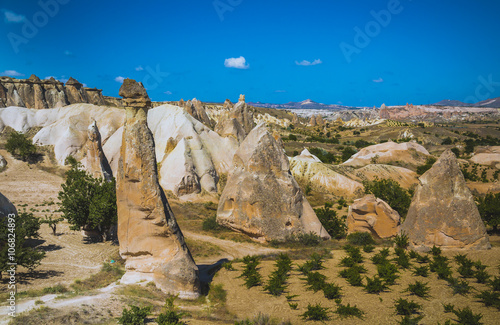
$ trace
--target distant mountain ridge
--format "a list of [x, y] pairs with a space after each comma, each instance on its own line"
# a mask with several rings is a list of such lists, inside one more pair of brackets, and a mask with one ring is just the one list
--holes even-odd
[[489, 99], [482, 101], [478, 102], [474, 104], [470, 103], [466, 103], [456, 100], [443, 100], [432, 105], [443, 106], [465, 107], [481, 107], [496, 108], [500, 108], [500, 97], [496, 98]]
[[249, 105], [257, 107], [273, 108], [284, 109], [351, 109], [357, 107], [353, 107], [333, 104], [328, 104], [318, 103], [310, 99], [305, 100], [300, 102], [291, 102], [283, 104], [274, 104], [268, 103], [254, 102], [248, 103]]

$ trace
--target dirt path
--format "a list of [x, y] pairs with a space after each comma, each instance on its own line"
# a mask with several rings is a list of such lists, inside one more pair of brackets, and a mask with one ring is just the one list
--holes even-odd
[[[230, 259], [230, 260], [243, 257], [247, 255], [265, 255], [276, 254], [284, 251], [283, 249], [279, 249], [264, 247], [255, 244], [249, 243], [240, 243], [229, 240], [220, 239], [215, 237], [200, 234], [188, 231], [183, 231], [183, 233], [186, 238], [207, 242], [218, 246], [224, 252], [223, 257]], [[212, 258], [208, 257], [202, 261], [195, 261], [199, 264], [200, 262], [207, 263], [213, 263], [220, 259], [220, 255], [216, 258]]]

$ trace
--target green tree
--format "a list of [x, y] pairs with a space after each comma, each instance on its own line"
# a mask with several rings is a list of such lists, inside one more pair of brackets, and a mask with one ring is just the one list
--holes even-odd
[[402, 188], [396, 181], [389, 179], [376, 179], [372, 181], [364, 181], [363, 184], [365, 188], [365, 194], [372, 194], [381, 199], [387, 203], [395, 210], [400, 214], [401, 218], [405, 218], [409, 208], [411, 201], [411, 197], [410, 192]]
[[490, 193], [483, 197], [479, 197], [477, 201], [478, 203], [478, 209], [481, 216], [485, 223], [492, 227], [496, 231], [498, 230], [498, 226], [500, 223], [500, 193], [494, 194]]
[[315, 209], [314, 210], [320, 221], [323, 226], [332, 238], [339, 239], [344, 238], [346, 235], [347, 227], [345, 222], [346, 218], [344, 217], [338, 217], [336, 211], [331, 209], [332, 208], [332, 204], [325, 203], [325, 205], [323, 208]]
[[116, 192], [115, 180], [108, 182], [101, 178], [94, 178], [85, 171], [81, 169], [81, 165], [73, 160], [70, 160], [72, 167], [66, 174], [66, 180], [62, 187], [62, 191], [60, 191], [58, 197], [60, 201], [60, 210], [71, 225], [70, 229], [75, 230], [79, 230], [84, 227], [87, 230], [93, 230], [98, 231], [101, 236], [104, 235], [109, 238], [111, 227], [117, 223]]
[[42, 219], [40, 222], [44, 224], [48, 224], [48, 226], [52, 229], [54, 237], [56, 235], [57, 225], [60, 222], [64, 220], [65, 219], [61, 217], [59, 218], [53, 217], [52, 215], [50, 216], [45, 216], [45, 219]]
[[5, 147], [8, 152], [14, 156], [20, 157], [23, 161], [27, 161], [28, 159], [32, 159], [36, 153], [36, 147], [23, 133], [19, 132], [11, 132], [7, 140]]
[[342, 150], [342, 160], [343, 162], [347, 161], [350, 157], [356, 153], [357, 153], [357, 151], [351, 147], [349, 145]]
[[[38, 218], [34, 217], [32, 213], [28, 213], [24, 212], [11, 219], [6, 217], [4, 221], [0, 222], [0, 279], [1, 277], [1, 272], [5, 271], [11, 267], [7, 263], [17, 263], [17, 266], [21, 266], [25, 267], [31, 271], [40, 265], [40, 261], [44, 258], [45, 252], [33, 247], [28, 246], [26, 242], [27, 240], [39, 237], [38, 230], [39, 232], [40, 224]], [[15, 255], [9, 255], [9, 250], [15, 252]], [[12, 238], [16, 239], [12, 243]]]

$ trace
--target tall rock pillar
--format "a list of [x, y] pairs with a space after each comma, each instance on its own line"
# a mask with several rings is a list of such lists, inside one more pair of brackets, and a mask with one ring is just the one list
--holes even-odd
[[126, 118], [123, 134], [120, 159], [118, 164], [117, 183], [118, 236], [120, 244], [120, 254], [126, 261], [126, 273], [122, 279], [122, 283], [135, 283], [143, 280], [152, 281], [164, 292], [171, 294], [179, 294], [180, 298], [194, 299], [198, 297], [200, 289], [198, 270], [188, 248], [164, 193], [159, 184], [153, 136], [147, 125], [147, 111], [151, 106], [151, 102], [145, 89], [142, 84], [130, 79], [125, 79], [118, 95], [123, 96], [126, 109]]

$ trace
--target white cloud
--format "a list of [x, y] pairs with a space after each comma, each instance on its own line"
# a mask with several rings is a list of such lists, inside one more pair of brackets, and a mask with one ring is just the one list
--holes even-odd
[[225, 64], [224, 62], [225, 67], [230, 68], [244, 69], [248, 69], [249, 68], [249, 64], [247, 64], [246, 59], [242, 56], [238, 57], [240, 58], [231, 58], [225, 59]]
[[288, 91], [284, 90], [275, 90], [275, 93], [285, 93]]
[[298, 62], [300, 61], [295, 61], [295, 64], [301, 66], [312, 66], [324, 63], [321, 61], [323, 60], [317, 59], [312, 62], [308, 61], [309, 60], [305, 60]]
[[141, 66], [143, 65], [140, 65], [134, 69], [137, 71], [142, 71], [145, 69]]
[[385, 81], [381, 78], [379, 78], [372, 81], [376, 83], [381, 83]]
[[23, 76], [25, 75], [14, 70], [5, 70], [7, 71], [0, 72], [0, 75], [12, 77], [18, 77]]
[[171, 95], [174, 94], [170, 91], [165, 91], [164, 93], [167, 95]]
[[20, 23], [25, 21], [26, 19], [27, 18], [23, 15], [14, 13], [13, 11], [2, 9], [1, 11], [3, 12], [4, 16], [4, 21], [7, 23]]
[[119, 76], [114, 79], [116, 82], [123, 83], [125, 78], [121, 76]]

